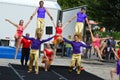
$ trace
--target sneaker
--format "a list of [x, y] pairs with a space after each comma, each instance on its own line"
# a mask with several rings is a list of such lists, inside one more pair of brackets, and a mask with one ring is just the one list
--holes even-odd
[[73, 70], [76, 70], [77, 69], [76, 65], [74, 68], [73, 66]]
[[33, 72], [29, 70], [28, 73], [29, 73]]
[[46, 68], [45, 71], [48, 71]]

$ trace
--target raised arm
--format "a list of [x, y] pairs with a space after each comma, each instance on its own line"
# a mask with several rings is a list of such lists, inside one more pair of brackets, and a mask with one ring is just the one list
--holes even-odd
[[78, 16], [74, 15], [73, 17], [68, 20], [70, 22]]
[[90, 36], [91, 34], [92, 41], [94, 41], [94, 37], [90, 26], [89, 25]]
[[10, 23], [16, 27], [18, 27], [18, 24], [16, 24], [8, 19], [6, 19], [4, 20]]
[[91, 46], [87, 44], [85, 44], [81, 42], [80, 42], [82, 45], [82, 47], [91, 48]]
[[53, 19], [48, 10], [45, 8], [46, 12], [50, 18], [52, 21]]
[[86, 20], [85, 18], [87, 25], [88, 23], [88, 27], [90, 27], [89, 21], [87, 17]]
[[30, 23], [32, 19], [30, 18], [24, 27], [25, 28], [27, 28], [28, 24]]
[[62, 27], [63, 30], [70, 22], [68, 21], [65, 23], [64, 24]]
[[38, 9], [37, 7], [30, 18], [32, 21], [33, 16], [34, 17], [38, 10]]
[[113, 53], [115, 54], [116, 58], [120, 60], [120, 59], [117, 54], [115, 50], [114, 49], [113, 47], [112, 49]]
[[54, 29], [55, 28], [56, 28], [54, 21], [53, 19], [52, 21]]
[[32, 41], [34, 40], [34, 38], [30, 38], [30, 37], [23, 36], [24, 38]]

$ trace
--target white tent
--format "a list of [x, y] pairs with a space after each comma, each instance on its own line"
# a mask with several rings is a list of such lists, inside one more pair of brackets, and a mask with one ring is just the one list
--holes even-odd
[[[16, 31], [16, 27], [15, 27], [7, 22], [6, 23], [5, 18], [7, 18], [16, 23], [19, 23], [19, 20], [22, 19], [23, 19], [25, 23], [26, 23], [36, 8], [37, 7], [39, 6], [39, 0], [0, 0], [0, 27], [1, 25], [0, 34], [0, 39], [4, 39], [8, 38], [6, 39], [10, 38], [11, 41], [15, 39], [13, 38]], [[58, 19], [59, 14], [59, 10], [61, 10], [61, 9], [58, 3], [57, 4], [57, 0], [45, 0], [44, 3], [44, 5], [48, 10], [52, 16], [55, 22], [56, 23]], [[27, 28], [25, 29], [24, 34], [27, 32], [31, 34], [29, 35], [34, 37], [36, 25], [36, 19], [37, 17], [35, 16]], [[46, 13], [45, 24], [45, 26], [53, 26], [53, 25], [50, 19]], [[46, 32], [44, 29], [44, 33], [43, 38], [44, 39], [49, 37], [49, 35], [46, 35], [45, 32]], [[54, 32], [54, 27], [53, 30], [53, 35], [55, 31]], [[12, 43], [11, 43], [10, 46], [14, 44]]]

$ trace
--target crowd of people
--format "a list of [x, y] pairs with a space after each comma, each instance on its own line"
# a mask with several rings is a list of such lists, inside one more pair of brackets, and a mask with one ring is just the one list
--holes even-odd
[[[115, 41], [113, 37], [100, 38], [99, 34], [93, 34], [92, 29], [88, 21], [87, 14], [85, 13], [85, 9], [83, 6], [80, 11], [67, 21], [66, 22], [63, 26], [61, 21], [57, 23], [59, 24], [55, 25], [53, 18], [47, 9], [42, 5], [44, 5], [44, 1], [40, 1], [39, 3], [39, 7], [37, 7], [32, 15], [24, 27], [23, 25], [24, 21], [22, 20], [20, 20], [19, 24], [17, 24], [13, 22], [8, 19], [4, 19], [7, 21], [12, 24], [17, 28], [15, 36], [14, 35], [15, 39], [16, 45], [15, 43], [16, 48], [15, 57], [14, 56], [15, 60], [18, 52], [18, 50], [20, 45], [22, 44], [22, 50], [21, 63], [22, 67], [24, 65], [27, 65], [29, 57], [30, 54], [29, 66], [28, 71], [30, 73], [34, 70], [32, 70], [34, 59], [35, 61], [35, 74], [39, 74], [39, 64], [38, 66], [39, 58], [39, 52], [40, 46], [41, 44], [50, 40], [54, 38], [55, 39], [51, 42], [54, 44], [54, 49], [51, 48], [49, 43], [47, 44], [43, 51], [44, 52], [44, 56], [41, 62], [45, 65], [43, 66], [46, 72], [49, 68], [52, 63], [54, 56], [56, 59], [56, 50], [58, 45], [62, 42], [66, 42], [66, 56], [71, 58], [71, 61], [69, 69], [70, 73], [75, 65], [77, 68], [77, 74], [80, 74], [81, 68], [81, 58], [83, 51], [83, 47], [86, 48], [91, 49], [91, 47], [93, 47], [98, 56], [98, 58], [101, 62], [102, 61], [105, 59], [111, 59], [115, 60], [115, 55], [118, 59], [117, 69], [112, 69], [111, 72], [111, 77], [113, 80], [113, 72], [118, 72], [116, 73], [120, 74], [120, 63], [119, 58], [120, 60], [119, 51], [118, 49], [118, 55], [116, 54], [115, 47], [116, 42]], [[45, 18], [45, 13], [47, 13], [51, 20], [56, 31], [55, 35], [47, 39], [42, 39], [43, 34], [44, 30]], [[31, 21], [35, 15], [37, 12], [37, 26], [35, 32], [35, 37], [29, 37], [29, 33], [26, 34], [26, 36], [23, 36], [23, 32], [25, 28], [26, 29], [28, 25]], [[75, 32], [73, 38], [73, 40], [70, 34], [68, 38], [67, 40], [62, 34], [63, 30], [63, 28], [67, 27], [67, 23], [68, 25], [75, 17], [76, 19]], [[91, 44], [87, 44], [82, 41], [83, 29], [85, 20], [87, 22], [90, 34], [91, 40]], [[101, 44], [102, 40], [103, 42], [101, 46]], [[24, 63], [24, 58], [25, 60], [25, 64]]]

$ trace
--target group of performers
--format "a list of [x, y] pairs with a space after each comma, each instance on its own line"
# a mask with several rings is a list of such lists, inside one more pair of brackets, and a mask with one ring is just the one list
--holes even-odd
[[[5, 19], [5, 20], [14, 25], [17, 29], [16, 33], [14, 37], [15, 37], [15, 44], [16, 48], [15, 57], [14, 56], [15, 60], [18, 52], [19, 46], [21, 43], [22, 38], [24, 38], [31, 41], [30, 44], [31, 44], [30, 55], [29, 71], [27, 72], [32, 72], [33, 61], [35, 60], [35, 73], [38, 74], [39, 72], [38, 64], [39, 54], [39, 49], [41, 44], [50, 40], [53, 38], [54, 38], [53, 42], [54, 46], [54, 50], [51, 49], [50, 44], [47, 44], [45, 49], [44, 50], [44, 56], [42, 62], [43, 63], [45, 63], [45, 71], [49, 71], [48, 70], [52, 62], [52, 55], [53, 53], [55, 58], [56, 57], [56, 53], [57, 45], [63, 41], [67, 42], [67, 43], [71, 44], [71, 45], [73, 49], [71, 62], [69, 70], [71, 72], [76, 62], [77, 70], [77, 74], [80, 74], [81, 60], [81, 52], [80, 47], [92, 48], [91, 47], [90, 43], [89, 45], [84, 44], [81, 42], [83, 33], [84, 22], [86, 21], [88, 25], [88, 26], [91, 36], [93, 44], [93, 46], [97, 52], [100, 60], [103, 60], [101, 55], [102, 55], [101, 51], [100, 50], [100, 41], [103, 39], [107, 39], [105, 38], [99, 38], [99, 34], [95, 34], [97, 35], [93, 36], [92, 30], [89, 24], [87, 16], [85, 12], [85, 8], [83, 7], [82, 6], [81, 11], [76, 14], [71, 18], [63, 25], [62, 26], [62, 22], [59, 21], [57, 25], [55, 25], [53, 18], [50, 14], [48, 10], [42, 5], [44, 5], [44, 1], [40, 1], [39, 3], [39, 7], [35, 9], [34, 13], [32, 15], [28, 21], [26, 25], [23, 25], [24, 21], [22, 20], [20, 20], [19, 24], [17, 24], [13, 22], [8, 19]], [[56, 31], [56, 32], [55, 36], [49, 38], [44, 40], [42, 40], [43, 33], [44, 31], [45, 17], [45, 13], [47, 13], [51, 20]], [[74, 40], [71, 40], [73, 41], [68, 40], [62, 36], [63, 29], [75, 18], [77, 18], [75, 27]], [[35, 38], [27, 37], [28, 36], [23, 36], [23, 32], [31, 21], [35, 15], [37, 12], [37, 27], [35, 33]], [[117, 71], [113, 70], [111, 72], [112, 75], [112, 72], [116, 72]], [[23, 63], [23, 58], [21, 61], [22, 65]], [[118, 66], [119, 67], [120, 69], [120, 66]]]

